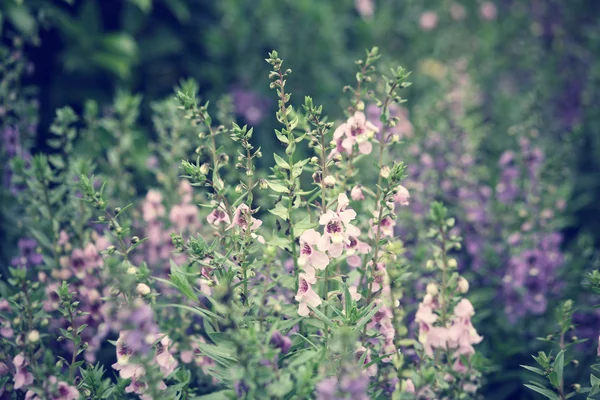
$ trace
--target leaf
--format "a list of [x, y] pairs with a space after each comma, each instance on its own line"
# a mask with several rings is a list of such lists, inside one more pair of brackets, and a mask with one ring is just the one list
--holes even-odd
[[541, 387], [530, 384], [524, 384], [524, 386], [540, 394], [541, 394], [549, 399], [554, 400], [560, 400], [559, 395], [550, 390], [542, 387]]
[[[383, 304], [381, 301], [380, 303], [376, 304], [368, 313], [359, 319], [354, 327], [355, 332], [356, 331], [360, 331], [373, 317], [379, 310]], [[370, 304], [373, 306], [374, 302]]]
[[289, 164], [279, 156], [275, 153], [273, 153], [276, 164], [282, 168], [289, 170], [290, 168]]
[[284, 206], [279, 203], [278, 203], [275, 208], [268, 210], [271, 213], [283, 219], [283, 220], [287, 220], [288, 218], [288, 211]]
[[170, 279], [177, 289], [189, 299], [197, 303], [198, 298], [195, 294], [193, 289], [187, 278], [181, 269], [175, 264], [173, 260], [170, 260], [171, 270], [171, 274]]
[[269, 245], [274, 246], [275, 246], [280, 248], [284, 250], [289, 246], [290, 246], [290, 242], [289, 239], [281, 237], [274, 237], [266, 243]]
[[288, 192], [288, 189], [283, 185], [279, 183], [267, 180], [266, 182], [271, 189], [272, 190], [276, 192], [281, 193]]
[[320, 320], [330, 327], [332, 328], [336, 328], [336, 324], [324, 314], [316, 308], [311, 306], [312, 305], [308, 305], [308, 306], [315, 314], [318, 318]]
[[164, 308], [171, 307], [178, 308], [186, 310], [203, 317], [208, 317], [217, 320], [223, 321], [223, 318], [216, 314], [208, 310], [197, 307], [193, 307], [182, 304], [176, 304], [158, 304], [153, 307], [158, 308]]
[[295, 356], [291, 358], [292, 360], [288, 366], [289, 369], [299, 366], [305, 363], [316, 356], [318, 353], [317, 351], [307, 350], [299, 352], [295, 354], [302, 353], [297, 356]]
[[296, 237], [299, 237], [307, 230], [315, 227], [316, 225], [315, 223], [310, 221], [310, 216], [309, 218], [308, 216], [303, 219], [299, 221], [294, 224], [294, 233]]
[[554, 362], [553, 367], [555, 374], [556, 372], [558, 382], [557, 384], [557, 388], [561, 385], [563, 381], [564, 361], [564, 350], [561, 350], [557, 355]]
[[197, 346], [200, 352], [212, 359], [216, 362], [224, 366], [228, 367], [230, 366], [238, 361], [235, 357], [228, 353], [226, 349], [222, 348], [223, 347], [204, 343], [197, 343]]
[[545, 371], [544, 371], [541, 369], [534, 367], [526, 365], [520, 365], [521, 367], [533, 372], [540, 375], [545, 375]]

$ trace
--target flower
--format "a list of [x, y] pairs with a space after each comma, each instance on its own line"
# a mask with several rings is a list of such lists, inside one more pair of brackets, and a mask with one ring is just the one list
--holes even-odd
[[53, 396], [51, 400], [77, 400], [81, 397], [76, 387], [70, 386], [65, 382], [62, 381], [57, 383], [57, 396]]
[[372, 144], [370, 143], [370, 139], [374, 133], [379, 132], [379, 128], [367, 120], [365, 114], [361, 111], [357, 111], [354, 115], [347, 120], [347, 122], [342, 124], [335, 130], [333, 138], [337, 145], [336, 152], [344, 151], [350, 155], [353, 151], [354, 145], [357, 144], [360, 153], [365, 154], [370, 154], [372, 150]]
[[349, 199], [345, 193], [338, 194], [338, 203], [336, 211], [329, 210], [320, 217], [319, 224], [325, 226], [323, 234], [319, 242], [319, 248], [324, 251], [328, 251], [332, 257], [339, 257], [343, 251], [344, 243], [348, 243], [349, 239], [346, 231], [350, 226], [350, 221], [356, 217], [356, 211], [347, 208], [349, 204]]
[[311, 284], [315, 284], [316, 280], [313, 276], [312, 278], [306, 274], [300, 272], [299, 277], [299, 284], [297, 294], [294, 299], [299, 302], [298, 314], [302, 316], [307, 316], [310, 311], [308, 305], [315, 307], [319, 306], [322, 302], [321, 298], [317, 294], [312, 288]]
[[399, 185], [397, 189], [397, 192], [394, 197], [394, 201], [402, 206], [408, 206], [409, 204], [410, 195], [408, 190], [403, 186]]
[[364, 200], [365, 198], [360, 185], [356, 185], [358, 186], [354, 186], [351, 191], [351, 198], [353, 201], [357, 201]]
[[258, 229], [262, 225], [262, 221], [258, 220], [251, 216], [251, 211], [248, 205], [241, 203], [237, 208], [234, 214], [233, 219], [233, 223], [226, 229], [230, 229], [234, 226], [238, 226], [245, 232], [248, 228], [252, 231]]
[[436, 13], [432, 11], [425, 11], [421, 16], [419, 22], [421, 29], [426, 30], [430, 30], [434, 29], [437, 25], [438, 21], [438, 17]]
[[211, 212], [207, 217], [207, 222], [211, 225], [217, 226], [222, 223], [227, 225], [231, 224], [231, 222], [228, 214], [227, 214], [225, 206], [223, 204], [219, 204], [219, 206], [211, 211]]
[[315, 273], [315, 269], [324, 270], [329, 263], [329, 257], [322, 251], [316, 250], [316, 245], [321, 241], [321, 235], [313, 229], [309, 229], [300, 236], [300, 255], [298, 259], [298, 263], [306, 272], [308, 276], [314, 277]]
[[362, 260], [359, 254], [368, 254], [372, 248], [368, 244], [359, 240], [360, 230], [356, 227], [352, 225], [349, 225], [347, 231], [347, 241], [345, 244], [346, 253], [348, 256], [346, 262], [352, 267], [357, 268], [362, 264]]
[[32, 373], [27, 370], [28, 361], [25, 358], [24, 353], [21, 352], [13, 358], [13, 364], [15, 368], [16, 372], [14, 378], [14, 389], [19, 389], [26, 386], [33, 384], [33, 377]]
[[[364, 346], [360, 346], [355, 352], [355, 356], [358, 361], [365, 355], [363, 363], [365, 366], [371, 362], [371, 353], [370, 349], [366, 349]], [[375, 376], [377, 373], [377, 367], [376, 363], [375, 363], [366, 368], [366, 372], [368, 376]]]
[[275, 331], [272, 335], [270, 341], [270, 342], [274, 347], [279, 348], [282, 354], [284, 354], [288, 353], [290, 349], [292, 344], [290, 338], [286, 336], [281, 334], [279, 331]]
[[491, 2], [487, 1], [487, 2], [482, 3], [479, 9], [479, 13], [481, 17], [482, 18], [489, 21], [492, 20], [496, 19], [497, 15], [497, 9], [495, 4]]
[[[175, 369], [177, 367], [178, 363], [173, 356], [169, 351], [169, 348], [173, 343], [168, 336], [164, 335], [156, 345], [155, 359], [160, 368], [161, 371], [165, 377], [169, 376]], [[159, 337], [162, 335], [156, 335]]]
[[162, 195], [159, 191], [155, 190], [149, 190], [144, 201], [142, 205], [142, 212], [144, 221], [148, 222], [155, 221], [156, 219], [165, 215], [165, 208], [162, 204]]

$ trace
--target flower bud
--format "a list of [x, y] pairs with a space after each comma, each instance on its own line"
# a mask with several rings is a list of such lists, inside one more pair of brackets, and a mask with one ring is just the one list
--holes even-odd
[[463, 294], [467, 293], [469, 289], [469, 283], [464, 277], [460, 277], [458, 280], [457, 285], [459, 292]]
[[235, 189], [235, 192], [239, 194], [243, 192], [243, 189], [241, 185], [237, 185]]
[[130, 266], [127, 270], [126, 273], [129, 275], [134, 275], [136, 274], [138, 269], [134, 266]]
[[452, 258], [451, 257], [448, 261], [448, 267], [453, 269], [457, 268], [457, 263], [456, 259]]
[[208, 174], [210, 169], [210, 165], [206, 163], [205, 163], [200, 166], [200, 171], [203, 175], [207, 175]]
[[268, 182], [266, 180], [262, 179], [259, 182], [259, 189], [264, 190], [268, 188]]
[[435, 263], [434, 265], [434, 261], [430, 259], [431, 260], [427, 260], [426, 265], [426, 269], [430, 270], [434, 269]]
[[151, 290], [149, 286], [143, 283], [138, 283], [138, 284], [136, 287], [136, 291], [140, 296], [144, 296], [149, 294], [150, 292], [151, 294]]
[[317, 171], [313, 173], [312, 177], [315, 183], [321, 183], [322, 177], [322, 173], [321, 171]]
[[357, 112], [358, 111], [363, 111], [365, 107], [365, 105], [363, 101], [359, 101], [356, 105]]
[[333, 160], [337, 162], [341, 162], [343, 159], [342, 155], [340, 154], [336, 154], [333, 156]]
[[27, 339], [28, 342], [33, 344], [37, 343], [40, 339], [40, 335], [38, 331], [37, 330], [33, 330], [28, 334]]
[[336, 180], [333, 176], [329, 175], [324, 178], [323, 182], [327, 188], [332, 188], [335, 186], [336, 182]]
[[432, 282], [428, 284], [427, 283], [426, 291], [428, 295], [434, 296], [438, 294], [439, 293], [438, 289], [437, 284], [436, 284]]
[[138, 236], [133, 236], [131, 239], [131, 243], [134, 244], [136, 244], [140, 242], [140, 240]]
[[356, 185], [358, 186], [354, 186], [351, 191], [351, 199], [355, 201], [358, 201], [366, 199], [365, 198], [360, 185]]
[[390, 169], [388, 166], [385, 166], [381, 169], [380, 174], [382, 178], [387, 179], [390, 175], [391, 170]]
[[316, 156], [314, 156], [310, 159], [310, 163], [313, 165], [314, 165], [318, 164], [319, 160]]

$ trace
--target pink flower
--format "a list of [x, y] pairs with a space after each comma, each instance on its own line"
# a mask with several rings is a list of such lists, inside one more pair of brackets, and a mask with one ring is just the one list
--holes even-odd
[[155, 190], [150, 190], [147, 194], [145, 200], [142, 205], [142, 209], [143, 217], [144, 221], [149, 222], [154, 221], [158, 218], [164, 216], [165, 212], [165, 208], [162, 204], [162, 195], [159, 191]]
[[65, 382], [62, 381], [57, 383], [57, 396], [53, 396], [51, 400], [77, 400], [80, 398], [80, 394], [77, 389], [77, 388], [70, 386]]
[[359, 240], [360, 231], [356, 226], [349, 225], [347, 231], [347, 241], [345, 245], [346, 252], [348, 256], [347, 258], [347, 262], [350, 266], [355, 268], [359, 267], [363, 263], [359, 254], [368, 254], [372, 248], [368, 244]]
[[207, 222], [211, 225], [217, 226], [222, 223], [227, 225], [231, 224], [231, 222], [228, 214], [227, 214], [225, 206], [221, 203], [217, 208], [213, 209], [211, 213], [207, 217]]
[[481, 4], [479, 11], [480, 16], [484, 19], [489, 21], [490, 20], [495, 20], [497, 16], [497, 9], [495, 4], [491, 2], [488, 1]]
[[438, 17], [436, 13], [432, 11], [425, 11], [421, 16], [419, 22], [421, 29], [426, 30], [430, 30], [434, 29], [437, 25], [438, 21]]
[[174, 205], [169, 214], [169, 218], [170, 220], [178, 231], [188, 230], [192, 227], [198, 226], [197, 206], [190, 204]]
[[345, 193], [341, 193], [338, 197], [338, 203], [336, 211], [329, 210], [320, 217], [319, 224], [325, 226], [323, 234], [319, 243], [319, 248], [324, 251], [328, 251], [332, 257], [339, 257], [342, 253], [345, 244], [349, 244], [349, 239], [346, 230], [351, 227], [350, 223], [356, 216], [356, 212], [351, 209], [346, 209], [349, 204], [349, 200]]
[[156, 345], [156, 350], [155, 359], [160, 368], [161, 371], [165, 377], [169, 376], [176, 368], [178, 363], [169, 351], [169, 347], [172, 345], [172, 341], [170, 340], [168, 336], [164, 335], [160, 341]]
[[315, 269], [324, 270], [329, 263], [329, 257], [322, 251], [316, 250], [316, 246], [321, 239], [321, 235], [313, 229], [309, 229], [300, 236], [300, 255], [298, 261], [299, 265], [304, 268], [307, 275], [314, 278], [315, 273]]
[[405, 382], [404, 388], [404, 392], [409, 393], [415, 393], [416, 391], [415, 385], [411, 379], [407, 379], [403, 382]]
[[353, 201], [357, 201], [364, 200], [365, 198], [360, 185], [356, 185], [358, 186], [354, 186], [351, 191], [351, 198]]
[[359, 292], [358, 294], [358, 290], [356, 286], [350, 286], [348, 289], [352, 299], [356, 301], [359, 301], [362, 297], [362, 296]]
[[[397, 222], [389, 215], [387, 215], [382, 218], [380, 223], [376, 224], [374, 219], [369, 220], [371, 227], [369, 234], [370, 237], [373, 238], [377, 237], [378, 230], [380, 238], [390, 237], [394, 237], [394, 228]], [[376, 219], [380, 213], [378, 209], [372, 212]]]
[[[386, 281], [387, 273], [386, 266], [384, 263], [378, 262], [375, 267], [374, 274], [373, 272], [374, 278], [372, 285], [372, 292], [376, 292], [382, 289]], [[372, 260], [367, 265], [372, 267]]]
[[14, 357], [13, 362], [16, 372], [14, 378], [14, 389], [19, 389], [32, 384], [33, 382], [33, 375], [27, 369], [28, 362], [25, 358], [24, 353], [20, 353]]
[[359, 14], [364, 18], [373, 16], [375, 7], [374, 0], [355, 0], [355, 7]]
[[299, 273], [299, 285], [297, 293], [295, 300], [299, 302], [298, 314], [302, 316], [307, 316], [310, 311], [308, 305], [315, 307], [319, 306], [322, 302], [321, 298], [317, 294], [310, 285], [316, 282], [315, 278], [313, 276], [312, 278], [303, 273]]
[[408, 206], [409, 204], [410, 195], [408, 190], [403, 186], [399, 185], [397, 189], [398, 190], [394, 197], [394, 201], [402, 206]]
[[335, 130], [333, 138], [338, 145], [338, 152], [342, 151], [342, 150], [349, 154], [353, 152], [354, 145], [357, 145], [360, 153], [365, 154], [370, 154], [372, 150], [372, 145], [370, 142], [370, 138], [377, 132], [379, 132], [379, 128], [367, 120], [365, 114], [358, 110], [354, 115], [347, 120], [347, 122], [342, 124]]
[[258, 229], [262, 225], [262, 221], [258, 220], [251, 216], [251, 211], [247, 204], [241, 203], [237, 208], [234, 214], [233, 219], [233, 223], [226, 229], [230, 229], [234, 226], [239, 226], [244, 233], [247, 229], [254, 230]]
[[[361, 346], [355, 352], [355, 356], [358, 362], [362, 358], [366, 351], [366, 356], [364, 359], [364, 364], [365, 366], [371, 362], [371, 350]], [[377, 366], [375, 362], [374, 364], [370, 365], [366, 370], [367, 375], [370, 376], [375, 376], [377, 373]]]

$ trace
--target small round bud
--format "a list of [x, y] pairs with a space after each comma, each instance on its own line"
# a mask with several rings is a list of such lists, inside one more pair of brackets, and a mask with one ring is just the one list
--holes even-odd
[[333, 158], [334, 161], [339, 162], [343, 160], [343, 158], [341, 154], [335, 154]]
[[262, 179], [259, 182], [259, 189], [264, 190], [268, 188], [268, 182], [266, 180]]
[[469, 289], [469, 283], [464, 277], [460, 277], [458, 280], [457, 285], [459, 292], [463, 294], [467, 293]]
[[334, 187], [336, 183], [336, 178], [331, 175], [327, 175], [323, 180], [323, 182], [327, 188], [332, 188]]
[[239, 194], [243, 192], [243, 189], [241, 185], [237, 185], [235, 189], [235, 192]]
[[222, 163], [227, 163], [229, 160], [229, 156], [225, 153], [221, 153], [219, 156], [219, 161]]
[[439, 293], [438, 289], [437, 284], [436, 284], [432, 282], [428, 284], [427, 283], [426, 291], [428, 295], [434, 296], [438, 294]]
[[573, 384], [572, 386], [575, 392], [579, 392], [581, 388], [581, 385], [579, 384]]
[[316, 156], [314, 156], [310, 159], [310, 163], [313, 165], [314, 165], [318, 164], [319, 160]]
[[457, 263], [456, 259], [452, 258], [451, 257], [448, 261], [448, 267], [453, 269], [457, 268]]
[[260, 150], [258, 151], [254, 154], [255, 157], [260, 158], [262, 157], [262, 153]]
[[140, 238], [137, 236], [133, 236], [131, 239], [131, 243], [136, 244], [140, 242]]
[[434, 265], [434, 261], [430, 259], [431, 260], [427, 260], [426, 265], [426, 269], [430, 270], [434, 269], [435, 263]]
[[120, 207], [116, 207], [114, 210], [115, 215], [116, 214], [119, 214], [122, 210]]
[[37, 330], [33, 330], [28, 334], [27, 339], [27, 341], [30, 343], [34, 344], [40, 341], [40, 334]]
[[151, 293], [151, 290], [149, 286], [143, 283], [138, 283], [138, 284], [136, 287], [136, 292], [141, 296], [145, 296]]
[[137, 273], [138, 269], [134, 266], [130, 266], [127, 270], [126, 273], [129, 275], [135, 275]]
[[365, 107], [365, 105], [363, 101], [359, 101], [356, 105], [357, 110], [359, 111], [363, 111]]
[[63, 362], [62, 360], [58, 360], [55, 365], [57, 368], [61, 369], [63, 366]]

